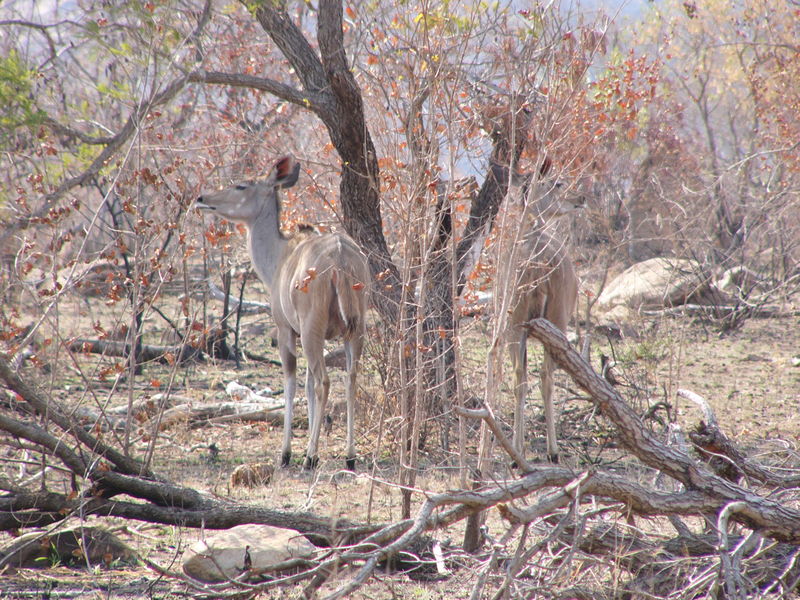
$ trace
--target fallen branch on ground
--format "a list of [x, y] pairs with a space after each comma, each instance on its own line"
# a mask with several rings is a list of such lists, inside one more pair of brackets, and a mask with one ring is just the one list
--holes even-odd
[[[201, 349], [185, 344], [173, 346], [167, 346], [143, 344], [137, 351], [137, 358], [139, 362], [151, 362], [155, 361], [166, 364], [176, 363], [184, 365], [194, 361], [204, 361], [203, 353]], [[126, 342], [97, 339], [76, 338], [67, 344], [67, 349], [72, 352], [102, 354], [107, 356], [126, 357], [131, 353], [131, 346]]]
[[743, 502], [745, 506], [733, 516], [733, 520], [768, 537], [787, 542], [800, 542], [800, 511], [794, 509], [716, 476], [681, 450], [668, 446], [657, 439], [655, 435], [643, 426], [640, 418], [607, 381], [595, 373], [592, 368], [574, 349], [561, 332], [545, 319], [535, 319], [527, 324], [530, 334], [544, 344], [558, 366], [566, 371], [581, 388], [588, 393], [604, 417], [611, 421], [615, 427], [620, 443], [645, 464], [671, 477], [685, 486], [687, 490], [696, 490], [719, 504], [710, 510], [718, 510], [732, 502]]
[[[684, 489], [676, 492], [656, 491], [629, 478], [626, 474], [595, 468], [580, 472], [557, 466], [538, 467], [519, 461], [525, 472], [520, 478], [495, 481], [479, 489], [428, 494], [414, 518], [386, 525], [369, 525], [342, 519], [231, 503], [170, 482], [150, 473], [140, 473], [141, 464], [108, 448], [54, 401], [38, 392], [10, 370], [6, 357], [0, 357], [0, 376], [15, 393], [37, 413], [49, 415], [50, 423], [46, 429], [22, 414], [18, 419], [0, 414], [0, 429], [43, 449], [50, 462], [60, 461], [73, 475], [75, 494], [18, 489], [0, 499], [0, 529], [56, 523], [74, 514], [112, 516], [191, 527], [224, 528], [246, 523], [259, 523], [295, 529], [319, 544], [337, 547], [334, 553], [311, 563], [311, 567], [287, 578], [259, 585], [258, 590], [307, 581], [309, 590], [315, 590], [346, 564], [358, 568], [356, 574], [329, 597], [344, 597], [368, 580], [380, 565], [406, 552], [419, 552], [426, 547], [426, 535], [430, 530], [447, 528], [479, 511], [497, 507], [512, 529], [500, 548], [509, 543], [511, 532], [546, 523], [560, 511], [585, 507], [587, 514], [614, 512], [625, 516], [672, 517], [719, 515], [757, 531], [759, 535], [787, 543], [800, 543], [800, 512], [714, 475], [682, 450], [667, 446], [642, 426], [640, 418], [547, 321], [536, 321], [530, 324], [532, 334], [542, 340], [556, 360], [590, 396], [602, 414], [616, 426], [620, 443], [642, 462], [683, 484]], [[464, 413], [487, 420], [502, 435], [490, 409], [481, 409]], [[633, 580], [621, 588], [630, 589], [642, 573], [632, 571]], [[536, 544], [519, 552], [526, 558], [538, 548]], [[525, 565], [515, 561], [514, 578]], [[727, 538], [727, 545], [719, 543], [718, 548], [730, 548], [734, 541]], [[671, 579], [680, 586], [677, 574]], [[71, 437], [72, 444], [62, 443]]]

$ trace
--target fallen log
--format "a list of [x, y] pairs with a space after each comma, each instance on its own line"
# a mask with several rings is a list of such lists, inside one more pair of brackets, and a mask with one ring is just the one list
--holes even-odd
[[[268, 303], [249, 300], [242, 300], [241, 303], [239, 298], [231, 294], [227, 294], [227, 299], [231, 313], [239, 312], [244, 315], [265, 314], [271, 314], [271, 305]], [[207, 292], [211, 298], [225, 303], [226, 297], [225, 292], [214, 283], [211, 279], [207, 279]], [[191, 297], [201, 297], [206, 293], [202, 290], [197, 290], [191, 293]]]
[[[205, 360], [201, 349], [187, 344], [168, 346], [143, 344], [137, 351], [137, 358], [139, 362], [158, 362], [166, 364], [172, 364], [176, 362], [182, 366], [194, 362], [201, 362]], [[76, 338], [67, 343], [68, 350], [73, 352], [101, 354], [108, 356], [123, 357], [129, 356], [131, 351], [131, 345], [126, 342], [98, 339]]]

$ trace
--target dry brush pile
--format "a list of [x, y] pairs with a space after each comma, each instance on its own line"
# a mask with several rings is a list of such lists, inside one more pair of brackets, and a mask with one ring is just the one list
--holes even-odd
[[[555, 327], [542, 319], [529, 322], [531, 335], [543, 342], [612, 428], [625, 457], [625, 468], [598, 465], [582, 469], [530, 464], [516, 452], [487, 407], [461, 411], [464, 417], [483, 419], [518, 467], [518, 477], [492, 481], [475, 489], [461, 489], [415, 497], [416, 511], [412, 518], [393, 523], [369, 524], [359, 522], [357, 516], [333, 521], [325, 515], [268, 509], [209, 496], [159, 476], [137, 459], [120, 452], [29, 382], [26, 372], [14, 373], [5, 355], [0, 362], [0, 375], [12, 394], [0, 416], [5, 445], [37, 455], [42, 464], [55, 466], [72, 488], [67, 493], [4, 481], [5, 492], [0, 499], [0, 527], [6, 531], [49, 526], [70, 519], [119, 517], [139, 521], [216, 529], [251, 522], [298, 530], [319, 546], [318, 556], [290, 575], [250, 584], [244, 579], [214, 586], [191, 583], [196, 594], [253, 595], [278, 587], [302, 586], [307, 597], [324, 592], [326, 598], [346, 597], [389, 565], [402, 569], [413, 563], [417, 578], [455, 578], [468, 566], [472, 577], [472, 597], [526, 597], [542, 595], [587, 598], [659, 597], [688, 598], [706, 594], [745, 598], [758, 594], [790, 595], [800, 576], [796, 562], [800, 532], [800, 512], [797, 508], [798, 471], [761, 465], [742, 454], [717, 426], [710, 412], [703, 429], [690, 433], [691, 449], [673, 429], [670, 442], [651, 432], [614, 387], [595, 373]], [[449, 531], [475, 513], [496, 510], [503, 523], [503, 535], [485, 541], [477, 551], [468, 555], [454, 544], [441, 547], [428, 535], [437, 530]], [[168, 573], [163, 567], [149, 563], [151, 568]]]

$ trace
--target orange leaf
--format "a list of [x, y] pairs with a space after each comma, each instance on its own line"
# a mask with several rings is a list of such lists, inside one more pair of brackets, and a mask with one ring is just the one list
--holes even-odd
[[365, 286], [363, 282], [357, 282], [352, 285], [352, 289], [358, 291], [362, 290]]
[[307, 271], [308, 277], [312, 280], [316, 278], [317, 272], [316, 268], [311, 268], [307, 269]]
[[356, 17], [355, 11], [350, 7], [349, 6], [346, 8], [346, 12], [348, 16], [352, 19], [355, 19]]

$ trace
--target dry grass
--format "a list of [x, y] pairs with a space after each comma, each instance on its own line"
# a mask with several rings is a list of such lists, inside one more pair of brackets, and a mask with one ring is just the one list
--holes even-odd
[[[642, 412], [659, 399], [672, 402], [675, 418], [686, 429], [701, 417], [694, 407], [676, 401], [675, 390], [685, 387], [705, 396], [716, 412], [723, 430], [758, 458], [770, 463], [771, 453], [796, 449], [800, 426], [796, 403], [800, 395], [800, 369], [791, 360], [797, 355], [797, 318], [748, 321], [743, 329], [723, 339], [689, 320], [673, 319], [633, 324], [642, 335], [612, 345], [600, 339], [595, 346], [594, 363], [600, 351], [618, 357], [618, 369], [628, 385], [619, 389]], [[319, 515], [373, 522], [392, 522], [400, 519], [401, 495], [393, 482], [397, 480], [398, 409], [381, 387], [380, 365], [384, 351], [373, 344], [367, 347], [359, 393], [360, 409], [357, 427], [358, 475], [343, 474], [344, 426], [341, 418], [320, 442], [321, 467], [312, 474], [297, 467], [276, 471], [268, 487], [230, 488], [230, 472], [239, 465], [278, 457], [281, 429], [260, 423], [232, 423], [195, 428], [179, 424], [158, 436], [154, 470], [173, 481], [233, 501], [280, 509], [312, 511]], [[277, 395], [283, 386], [279, 366], [249, 362], [237, 371], [231, 362], [213, 361], [174, 370], [168, 365], [149, 365], [131, 388], [123, 378], [115, 387], [113, 375], [102, 381], [98, 375], [119, 360], [91, 355], [63, 356], [51, 345], [42, 356], [43, 364], [55, 359], [60, 369], [37, 375], [55, 398], [69, 405], [116, 405], [164, 390], [172, 379], [172, 392], [201, 403], [225, 399], [224, 384], [234, 379], [257, 390], [269, 385]], [[160, 578], [146, 568], [124, 567], [83, 571], [54, 566], [39, 572], [20, 571], [7, 579], [10, 598], [32, 597], [56, 582], [50, 597], [72, 597], [85, 592], [108, 598], [179, 597], [186, 591], [180, 582]], [[558, 374], [556, 390], [567, 464], [579, 468], [587, 463], [614, 463], [635, 477], [640, 470], [636, 463], [618, 455], [611, 432], [562, 372]], [[467, 598], [487, 557], [456, 557], [454, 575], [445, 582], [417, 582], [402, 574], [382, 573], [352, 598]], [[166, 568], [177, 570], [181, 552], [201, 534], [187, 529], [130, 523], [119, 535], [138, 552]], [[461, 352], [463, 384], [466, 397], [484, 398], [488, 323], [478, 320], [463, 323]], [[439, 492], [460, 487], [457, 454], [438, 447], [438, 428], [432, 425], [417, 481], [420, 491]], [[58, 321], [51, 324], [63, 339], [88, 333], [96, 323], [109, 330], [125, 311], [75, 298], [60, 307]], [[552, 573], [540, 573], [534, 563], [523, 573], [526, 589], [535, 594], [537, 576], [568, 588], [571, 583], [611, 585], [622, 573], [610, 562], [584, 556], [551, 580]], [[266, 336], [268, 317], [247, 317], [242, 326], [246, 350], [278, 359]], [[530, 413], [531, 449], [543, 449], [543, 421], [534, 390]], [[509, 428], [511, 420], [510, 370], [496, 393], [497, 412]], [[145, 322], [151, 344], [168, 338], [167, 326], [153, 313]], [[490, 512], [487, 534], [499, 540], [508, 529], [495, 511]], [[651, 534], [669, 529], [666, 519], [637, 520], [635, 526]], [[566, 560], [564, 547], [548, 546], [540, 559], [554, 566]], [[460, 545], [463, 525], [434, 535], [454, 546]], [[332, 374], [331, 398], [335, 402], [344, 396], [340, 373]], [[302, 456], [308, 430], [299, 428], [293, 444], [296, 457]], [[2, 474], [17, 478], [25, 469], [8, 463]], [[466, 443], [473, 456], [478, 434], [473, 428]], [[531, 365], [538, 365], [540, 350], [531, 342]], [[548, 534], [546, 529], [528, 531], [529, 542]], [[65, 485], [56, 473], [47, 477], [54, 489]], [[147, 436], [133, 444], [135, 453], [147, 447]], [[500, 460], [496, 476], [513, 474]], [[280, 592], [272, 597], [294, 597], [298, 590]], [[499, 585], [502, 569], [487, 583]], [[349, 573], [339, 573], [332, 581], [345, 581]], [[654, 430], [662, 431], [664, 423], [650, 422]], [[504, 548], [512, 553], [517, 535]], [[2, 533], [0, 548], [11, 540]], [[425, 497], [415, 495], [415, 507]]]

